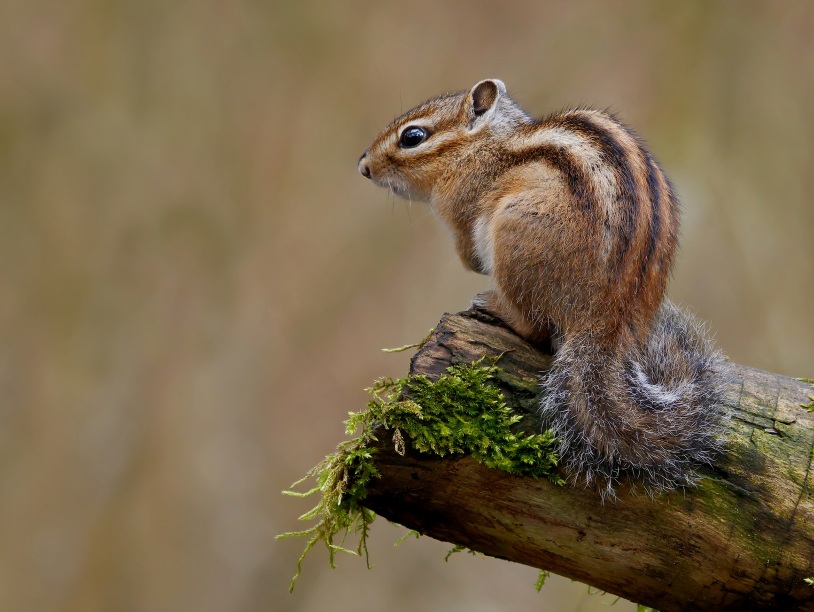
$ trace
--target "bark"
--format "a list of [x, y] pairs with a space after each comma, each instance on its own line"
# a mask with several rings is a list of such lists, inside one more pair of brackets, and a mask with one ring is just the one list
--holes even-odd
[[[418, 532], [490, 555], [550, 571], [661, 610], [778, 609], [814, 609], [814, 588], [803, 581], [814, 576], [814, 510], [811, 465], [814, 454], [814, 415], [804, 407], [814, 392], [808, 383], [731, 363], [724, 409], [729, 415], [726, 450], [712, 467], [702, 469], [703, 478], [697, 488], [665, 494], [653, 499], [620, 486], [618, 501], [603, 504], [595, 491], [553, 485], [547, 480], [513, 476], [484, 467], [469, 457], [441, 459], [409, 451], [402, 457], [384, 443], [376, 461], [383, 477], [372, 484], [366, 504], [377, 513]], [[550, 365], [551, 357], [524, 342], [498, 320], [481, 310], [443, 316], [431, 339], [413, 356], [411, 371], [437, 377], [451, 364], [470, 362], [484, 355], [500, 355], [501, 385], [511, 404], [529, 414], [529, 428], [536, 429], [536, 377]]]

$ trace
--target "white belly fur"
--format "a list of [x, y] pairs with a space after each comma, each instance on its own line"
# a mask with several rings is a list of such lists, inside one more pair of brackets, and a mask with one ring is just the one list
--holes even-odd
[[473, 240], [475, 252], [482, 266], [484, 272], [491, 274], [493, 270], [494, 260], [494, 236], [491, 224], [492, 216], [490, 213], [479, 217], [476, 221], [473, 228]]

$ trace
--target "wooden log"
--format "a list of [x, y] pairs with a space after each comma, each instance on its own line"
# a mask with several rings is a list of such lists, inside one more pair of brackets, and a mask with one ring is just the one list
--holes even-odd
[[[486, 468], [469, 457], [441, 459], [409, 451], [402, 457], [384, 443], [376, 461], [382, 477], [372, 484], [365, 504], [378, 514], [421, 533], [493, 556], [551, 571], [660, 610], [699, 610], [814, 609], [814, 588], [803, 580], [814, 575], [814, 516], [812, 460], [814, 453], [814, 415], [805, 407], [814, 391], [809, 383], [730, 363], [724, 410], [728, 418], [726, 449], [713, 466], [703, 468], [699, 486], [651, 498], [620, 486], [618, 500], [603, 503], [595, 491], [554, 485], [547, 480], [519, 477]], [[482, 310], [474, 309], [444, 316], [429, 341], [413, 357], [411, 371], [437, 377], [451, 364], [471, 362], [484, 355], [500, 355], [501, 385], [509, 403], [529, 414], [529, 428], [540, 428], [536, 415], [536, 378], [549, 367], [552, 358], [523, 341], [497, 319]]]

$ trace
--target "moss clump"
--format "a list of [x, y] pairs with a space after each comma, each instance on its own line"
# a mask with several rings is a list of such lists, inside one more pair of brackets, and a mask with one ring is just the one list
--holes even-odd
[[[372, 397], [364, 411], [349, 414], [345, 434], [357, 436], [340, 444], [336, 451], [308, 472], [292, 489], [311, 478], [316, 479], [316, 486], [307, 492], [286, 491], [285, 494], [303, 497], [321, 493], [320, 503], [299, 519], [318, 522], [309, 529], [281, 534], [278, 538], [301, 536], [309, 539], [298, 561], [297, 572], [290, 585], [291, 590], [300, 573], [303, 559], [316, 544], [323, 542], [328, 550], [330, 564], [333, 568], [336, 551], [367, 556], [366, 539], [375, 514], [363, 506], [369, 483], [380, 475], [374, 464], [376, 438], [374, 431], [378, 425], [392, 432], [392, 440], [396, 451], [404, 455], [408, 444], [417, 451], [443, 456], [468, 454], [487, 466], [514, 474], [548, 478], [559, 485], [563, 482], [556, 472], [556, 441], [552, 432], [533, 434], [515, 433], [515, 425], [524, 418], [510, 408], [494, 382], [498, 369], [494, 363], [481, 359], [472, 364], [451, 366], [436, 382], [420, 374], [400, 379], [381, 378], [366, 390]], [[359, 540], [354, 551], [342, 546], [349, 533], [358, 534]]]
[[[814, 412], [814, 396], [809, 396], [810, 402], [806, 404], [801, 404], [801, 407], [806, 409], [810, 412]], [[802, 378], [798, 380], [811, 384], [814, 389], [814, 379]]]
[[537, 592], [540, 592], [546, 581], [550, 575], [549, 571], [543, 570], [539, 570], [537, 579], [534, 585]]

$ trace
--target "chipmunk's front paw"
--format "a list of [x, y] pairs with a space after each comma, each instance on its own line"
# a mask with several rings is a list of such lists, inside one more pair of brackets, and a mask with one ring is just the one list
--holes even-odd
[[513, 330], [517, 335], [546, 352], [551, 352], [554, 339], [551, 328], [546, 325], [535, 325], [524, 317], [518, 309], [514, 307], [496, 291], [488, 290], [479, 293], [472, 299], [471, 304], [472, 308], [486, 313], [501, 320], [504, 324]]

